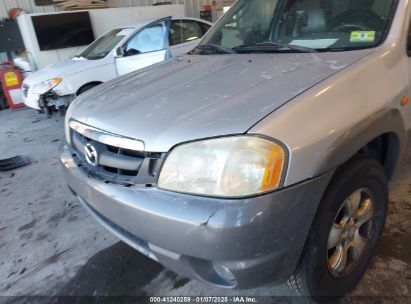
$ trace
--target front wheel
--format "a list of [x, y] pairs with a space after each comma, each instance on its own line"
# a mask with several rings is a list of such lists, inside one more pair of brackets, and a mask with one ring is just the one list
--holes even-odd
[[288, 284], [292, 291], [304, 295], [310, 296], [320, 302], [331, 297], [341, 297], [352, 291], [362, 278], [369, 265], [384, 227], [387, 214], [388, 202], [388, 183], [383, 167], [375, 160], [364, 158], [357, 158], [341, 167], [336, 173], [326, 191], [320, 204], [315, 218], [299, 264], [294, 274], [290, 277]]

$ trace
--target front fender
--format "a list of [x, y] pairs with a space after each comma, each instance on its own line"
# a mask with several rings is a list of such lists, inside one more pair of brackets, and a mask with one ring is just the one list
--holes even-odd
[[408, 118], [411, 114], [410, 105], [401, 105], [402, 98], [409, 95], [408, 57], [404, 57], [404, 46], [394, 40], [375, 50], [361, 60], [339, 72], [298, 96], [253, 126], [248, 133], [261, 134], [274, 138], [284, 143], [289, 149], [290, 159], [286, 179], [285, 186], [289, 186], [314, 177], [337, 167], [352, 157], [363, 147], [379, 136], [385, 134], [393, 134], [389, 138], [394, 140], [388, 144], [389, 149], [397, 149], [397, 154], [392, 150], [389, 154], [392, 158], [384, 163], [387, 173], [391, 178], [407, 143]]
[[83, 86], [88, 83], [96, 82], [103, 83], [108, 81], [116, 77], [115, 69], [113, 64], [107, 64], [103, 65], [97, 66], [88, 70], [84, 70], [80, 73], [70, 75], [63, 77], [63, 81], [53, 90], [58, 96], [75, 95], [79, 89]]
[[393, 175], [397, 164], [403, 155], [406, 146], [407, 138], [404, 121], [398, 109], [391, 109], [389, 110], [383, 110], [367, 118], [358, 124], [344, 132], [325, 152], [321, 160], [314, 169], [314, 175], [319, 175], [339, 166], [348, 160], [359, 151], [362, 147], [378, 137], [385, 134], [390, 134], [395, 137], [395, 142], [391, 142], [389, 149], [393, 149], [391, 152], [397, 156], [387, 160], [388, 162], [386, 168], [390, 176]]

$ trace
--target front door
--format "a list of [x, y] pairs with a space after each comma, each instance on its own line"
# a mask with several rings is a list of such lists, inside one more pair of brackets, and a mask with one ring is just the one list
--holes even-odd
[[169, 58], [170, 55], [168, 39], [170, 27], [171, 17], [167, 17], [156, 21], [146, 26], [129, 39], [122, 48], [123, 48], [123, 56], [117, 57], [115, 62], [118, 75], [120, 76], [143, 68], [156, 63], [161, 62]]

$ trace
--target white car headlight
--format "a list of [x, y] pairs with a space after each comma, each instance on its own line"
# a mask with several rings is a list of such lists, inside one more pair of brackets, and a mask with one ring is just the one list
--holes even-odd
[[43, 94], [57, 86], [63, 79], [57, 77], [52, 79], [44, 81], [43, 81], [37, 84], [32, 87], [32, 92], [36, 94]]
[[286, 152], [282, 146], [270, 140], [255, 136], [233, 136], [206, 140], [184, 144], [173, 149], [166, 159], [159, 176], [158, 187], [162, 189], [192, 194], [223, 197], [240, 197], [258, 194], [277, 189], [280, 185], [285, 168]]

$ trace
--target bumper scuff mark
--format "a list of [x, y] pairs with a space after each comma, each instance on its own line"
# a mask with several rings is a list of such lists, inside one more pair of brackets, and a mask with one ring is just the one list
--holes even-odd
[[199, 225], [203, 227], [207, 226], [212, 217], [217, 213], [215, 212], [214, 212], [208, 217], [207, 221], [204, 222]]

